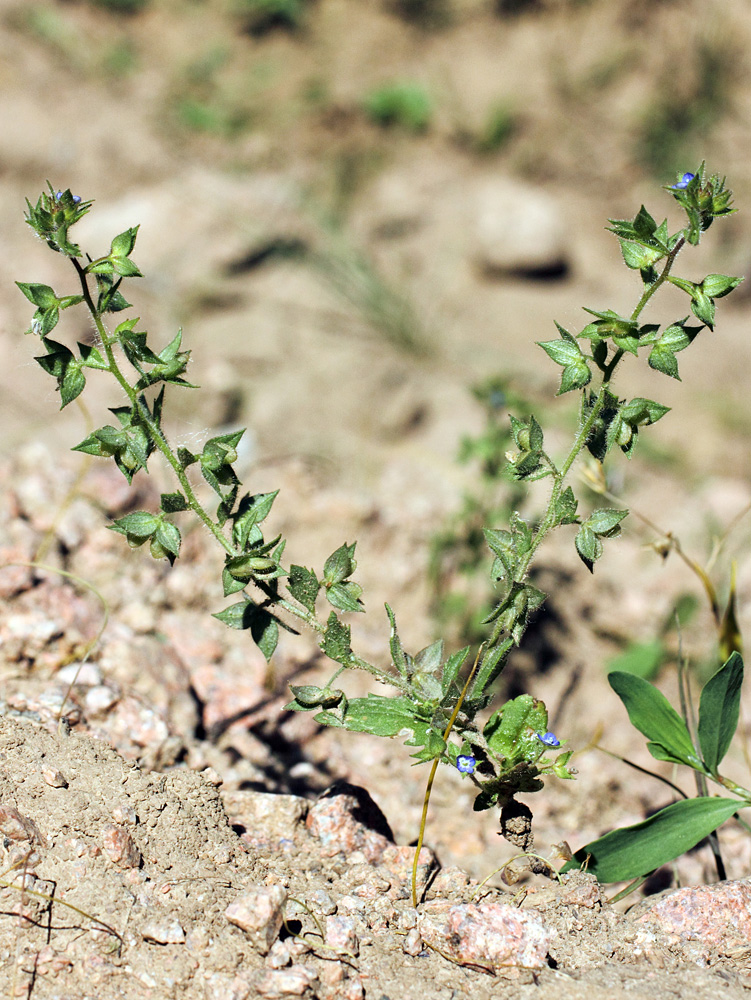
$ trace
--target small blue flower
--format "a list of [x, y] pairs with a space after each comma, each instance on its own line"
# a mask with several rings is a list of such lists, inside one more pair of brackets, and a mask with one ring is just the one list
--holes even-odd
[[81, 196], [75, 195], [72, 198], [73, 203], [77, 205], [82, 201]]
[[458, 755], [456, 762], [456, 767], [461, 773], [468, 774], [473, 774], [476, 766], [476, 758], [471, 755]]
[[686, 172], [677, 183], [671, 186], [671, 189], [676, 190], [685, 190], [690, 182], [694, 179], [694, 174], [690, 172]]
[[543, 733], [545, 734], [536, 733], [537, 738], [547, 747], [555, 748], [560, 746], [560, 740], [558, 740], [554, 733], [550, 732]]
[[64, 193], [60, 190], [56, 192], [55, 197], [56, 200], [59, 201], [62, 199], [63, 194]]

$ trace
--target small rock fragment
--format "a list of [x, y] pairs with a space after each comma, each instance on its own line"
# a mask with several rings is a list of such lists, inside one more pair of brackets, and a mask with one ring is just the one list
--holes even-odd
[[353, 917], [347, 916], [327, 916], [326, 921], [326, 929], [325, 940], [327, 945], [337, 951], [356, 956], [359, 952], [359, 943], [355, 928], [355, 921]]
[[68, 782], [64, 775], [59, 770], [45, 766], [41, 771], [43, 779], [49, 786], [59, 788], [68, 788]]
[[415, 957], [420, 954], [423, 949], [423, 941], [419, 932], [416, 928], [409, 931], [404, 939], [402, 947], [405, 954]]
[[283, 921], [283, 908], [287, 898], [287, 891], [280, 884], [270, 886], [254, 886], [247, 889], [239, 895], [235, 899], [225, 910], [225, 916], [229, 922], [241, 928], [249, 937], [254, 947], [262, 954], [267, 954], [277, 937]]
[[317, 981], [317, 975], [314, 969], [301, 965], [295, 965], [288, 969], [268, 970], [262, 973], [256, 981], [256, 989], [259, 995], [273, 1000], [289, 996], [302, 996], [311, 989]]
[[122, 868], [139, 868], [141, 861], [141, 855], [130, 834], [124, 827], [113, 824], [105, 824], [102, 830], [102, 845], [104, 851], [113, 863]]
[[171, 920], [153, 920], [148, 922], [142, 927], [141, 934], [144, 940], [159, 944], [181, 944], [185, 943], [186, 937], [184, 929], [178, 920], [175, 919]]
[[44, 844], [45, 840], [34, 821], [27, 817], [20, 814], [18, 810], [11, 806], [0, 805], [0, 832], [9, 839], [15, 841], [28, 841]]

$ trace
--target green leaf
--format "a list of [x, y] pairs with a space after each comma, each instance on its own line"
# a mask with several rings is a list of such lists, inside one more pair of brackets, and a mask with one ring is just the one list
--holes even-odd
[[160, 523], [158, 516], [146, 511], [137, 511], [128, 514], [117, 520], [113, 524], [108, 526], [110, 530], [126, 535], [141, 538], [145, 541], [156, 531]]
[[351, 643], [351, 629], [342, 623], [332, 611], [329, 617], [321, 645], [323, 652], [333, 660], [348, 666], [352, 656]]
[[609, 509], [596, 509], [583, 524], [588, 527], [597, 535], [603, 537], [612, 537], [614, 530], [619, 524], [628, 514], [629, 510]]
[[692, 310], [697, 317], [712, 330], [714, 326], [715, 312], [715, 308], [713, 300], [703, 292], [701, 288], [697, 288], [694, 293], [691, 304]]
[[242, 630], [250, 629], [252, 637], [267, 661], [271, 658], [278, 642], [279, 623], [266, 609], [258, 606], [252, 600], [248, 599], [212, 615], [230, 628]]
[[724, 297], [740, 284], [744, 279], [739, 277], [733, 277], [720, 274], [708, 274], [701, 284], [702, 289], [706, 295], [712, 298]]
[[629, 268], [642, 270], [651, 267], [665, 255], [665, 251], [653, 248], [643, 243], [624, 239], [619, 239], [622, 254], [624, 261]]
[[315, 604], [320, 585], [314, 572], [298, 565], [291, 565], [290, 569], [288, 585], [290, 592], [294, 598], [308, 610], [314, 612]]
[[161, 521], [155, 533], [154, 537], [157, 543], [168, 553], [174, 557], [179, 555], [181, 540], [181, 536], [178, 528], [170, 522], [166, 521]]
[[268, 493], [252, 495], [247, 494], [241, 499], [236, 512], [233, 516], [233, 527], [232, 536], [234, 544], [241, 549], [245, 549], [248, 544], [251, 529], [256, 525], [262, 522], [267, 517], [278, 494], [279, 490]]
[[466, 645], [464, 648], [452, 654], [447, 660], [442, 671], [441, 682], [441, 697], [443, 701], [450, 695], [452, 687], [457, 679], [459, 672], [469, 653], [470, 647]]
[[[337, 722], [349, 730], [368, 733], [383, 737], [395, 737], [405, 729], [414, 730], [416, 724], [415, 707], [407, 697], [392, 697], [370, 694], [363, 698], [356, 698], [349, 701], [344, 719]], [[320, 720], [327, 724], [328, 720]]]
[[546, 342], [537, 342], [537, 346], [541, 347], [555, 363], [563, 366], [567, 366], [584, 360], [582, 353], [577, 343], [572, 339], [562, 339]]
[[575, 538], [575, 546], [578, 554], [589, 570], [593, 572], [594, 563], [602, 556], [603, 548], [602, 543], [590, 527], [583, 525], [580, 529]]
[[58, 307], [58, 300], [52, 288], [44, 284], [16, 282], [16, 284], [29, 301], [39, 308], [44, 310]]
[[650, 240], [657, 228], [657, 223], [643, 204], [634, 219], [633, 225], [635, 233], [643, 240]]
[[569, 485], [560, 495], [557, 499], [554, 509], [555, 525], [559, 525], [575, 523], [577, 518], [576, 509], [577, 511], [578, 502], [572, 489]]
[[331, 605], [341, 611], [348, 612], [364, 612], [365, 609], [360, 598], [362, 591], [362, 587], [353, 581], [343, 581], [345, 582], [335, 584], [329, 587], [325, 590], [326, 597]]
[[114, 238], [111, 243], [111, 255], [127, 257], [133, 251], [139, 226], [136, 226], [125, 231]]
[[737, 728], [739, 715], [740, 701], [744, 670], [743, 660], [738, 652], [733, 652], [727, 661], [706, 683], [701, 694], [699, 711], [698, 734], [699, 742], [706, 767], [712, 774], [716, 772], [729, 747]]
[[535, 699], [531, 695], [525, 694], [507, 702], [500, 710], [493, 713], [483, 729], [483, 734], [491, 751], [505, 762], [504, 767], [512, 766], [519, 761], [533, 761], [539, 757], [541, 745], [535, 734], [547, 732], [548, 716], [544, 703]]
[[580, 363], [568, 365], [563, 370], [561, 374], [561, 382], [557, 395], [561, 395], [573, 390], [582, 389], [591, 381], [592, 375], [590, 370], [586, 362], [582, 360]]
[[354, 558], [356, 543], [349, 545], [345, 542], [327, 558], [323, 570], [323, 583], [327, 587], [340, 583], [350, 577], [355, 570], [357, 564]]
[[703, 770], [685, 723], [666, 698], [654, 685], [629, 673], [614, 671], [608, 675], [609, 683], [626, 707], [632, 725], [657, 746], [663, 748], [670, 757], [658, 756], [650, 746], [650, 752], [659, 759], [672, 759], [698, 770]]
[[175, 491], [177, 492], [161, 494], [160, 501], [161, 510], [166, 513], [172, 513], [184, 511], [189, 508], [188, 502], [184, 496], [180, 491]]
[[392, 661], [397, 670], [402, 677], [406, 679], [411, 675], [412, 669], [412, 663], [411, 658], [404, 652], [398, 633], [395, 616], [393, 611], [389, 605], [385, 603], [385, 607], [391, 628], [389, 642]]
[[613, 831], [577, 851], [572, 859], [563, 866], [561, 874], [582, 866], [601, 882], [616, 882], [629, 880], [646, 875], [683, 854], [692, 848], [733, 815], [743, 805], [738, 800], [716, 797], [701, 797], [677, 802], [661, 810], [643, 822]]

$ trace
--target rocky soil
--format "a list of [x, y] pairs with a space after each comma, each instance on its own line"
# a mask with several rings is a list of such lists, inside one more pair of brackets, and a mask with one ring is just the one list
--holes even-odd
[[[419, 872], [420, 907], [412, 906], [409, 880], [426, 779], [399, 743], [337, 733], [284, 710], [288, 682], [323, 683], [330, 671], [311, 638], [286, 636], [269, 667], [249, 641], [209, 616], [222, 608], [220, 555], [186, 521], [182, 556], [173, 569], [127, 547], [106, 525], [129, 510], [154, 507], [171, 482], [157, 466], [130, 489], [116, 470], [67, 451], [121, 401], [93, 377], [86, 398], [92, 417], [65, 410], [33, 358], [27, 304], [11, 281], [42, 281], [72, 292], [72, 278], [22, 223], [23, 204], [50, 182], [97, 200], [78, 237], [95, 252], [126, 227], [141, 223], [135, 257], [145, 276], [131, 294], [144, 326], [166, 342], [182, 324], [201, 392], [168, 397], [170, 434], [189, 448], [220, 428], [249, 426], [238, 470], [255, 492], [281, 488], [273, 518], [293, 560], [317, 567], [343, 540], [356, 540], [367, 613], [352, 624], [357, 651], [386, 666], [388, 629], [382, 602], [395, 607], [406, 647], [415, 651], [452, 626], [432, 620], [426, 570], [430, 540], [476, 483], [475, 470], [455, 463], [460, 439], [483, 425], [468, 386], [501, 373], [554, 430], [550, 447], [562, 447], [573, 417], [535, 343], [553, 335], [552, 319], [576, 327], [582, 306], [628, 308], [637, 292], [603, 220], [672, 205], [658, 187], [703, 158], [728, 175], [742, 212], [711, 232], [692, 269], [743, 274], [749, 262], [749, 11], [739, 2], [425, 3], [316, 0], [299, 30], [250, 31], [230, 3], [154, 0], [133, 16], [116, 16], [106, 3], [1, 0], [0, 287], [0, 787], [0, 987], [7, 996], [51, 998], [426, 998], [741, 997], [751, 984], [751, 844], [738, 825], [720, 834], [729, 880], [720, 886], [704, 844], [621, 903], [584, 873], [553, 882], [525, 873], [510, 887], [496, 873], [514, 857], [492, 813], [474, 814], [467, 780], [443, 768], [436, 783]], [[550, 600], [507, 672], [503, 696], [529, 691], [547, 702], [555, 729], [577, 752], [578, 779], [529, 798], [541, 855], [567, 840], [573, 848], [669, 803], [669, 791], [592, 748], [596, 742], [648, 768], [654, 764], [605, 681], [606, 663], [630, 641], [660, 635], [681, 595], [702, 593], [679, 561], [654, 554], [655, 529], [633, 519], [590, 578], [563, 532], [543, 551], [535, 580]], [[722, 590], [736, 558], [741, 629], [749, 634], [749, 528], [735, 520], [750, 503], [748, 297], [742, 290], [719, 307], [718, 327], [681, 356], [682, 383], [627, 370], [619, 387], [674, 407], [627, 468], [614, 462], [614, 483], [630, 504], [700, 558], [734, 525], [714, 568]], [[365, 95], [386, 80], [407, 78], [427, 88], [435, 111], [425, 132], [379, 128], [362, 110]], [[701, 608], [680, 635], [682, 648], [700, 668], [711, 660], [711, 616]], [[509, 138], [488, 149], [484, 130], [499, 101], [514, 122]], [[748, 698], [730, 776], [747, 784]], [[659, 684], [674, 696], [675, 634]], [[85, 340], [91, 331], [71, 318], [60, 337]], [[368, 690], [356, 676], [347, 691]]]

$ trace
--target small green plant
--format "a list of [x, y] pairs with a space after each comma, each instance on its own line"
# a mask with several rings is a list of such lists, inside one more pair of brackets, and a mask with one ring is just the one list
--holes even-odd
[[503, 377], [492, 377], [471, 391], [485, 412], [485, 427], [480, 435], [462, 439], [458, 457], [459, 462], [474, 465], [478, 470], [478, 481], [465, 493], [460, 509], [448, 519], [431, 540], [428, 572], [432, 591], [433, 614], [441, 629], [453, 627], [460, 640], [470, 643], [480, 642], [486, 630], [482, 623], [492, 609], [496, 597], [494, 589], [486, 584], [493, 581], [493, 557], [486, 542], [484, 531], [487, 526], [506, 523], [525, 497], [527, 491], [523, 484], [510, 478], [507, 473], [507, 453], [514, 444], [508, 412], [529, 411], [528, 404]]
[[432, 102], [428, 94], [420, 84], [409, 81], [396, 81], [382, 85], [368, 94], [363, 103], [365, 112], [374, 123], [382, 127], [399, 127], [409, 132], [418, 133], [426, 131], [430, 124], [433, 112]]
[[487, 115], [483, 126], [475, 141], [476, 150], [482, 153], [491, 153], [496, 152], [506, 146], [517, 132], [519, 125], [517, 116], [510, 106], [505, 102], [499, 102], [491, 107]]
[[[243, 430], [210, 437], [198, 452], [170, 445], [162, 424], [166, 390], [195, 388], [186, 378], [190, 353], [183, 349], [181, 330], [163, 348], [152, 347], [137, 318], [120, 318], [130, 307], [121, 288], [142, 274], [132, 258], [138, 226], [116, 235], [105, 253], [91, 257], [71, 240], [70, 231], [93, 204], [51, 185], [27, 211], [26, 221], [51, 250], [70, 260], [78, 287], [60, 295], [44, 283], [17, 283], [35, 309], [28, 332], [39, 339], [44, 352], [35, 360], [56, 381], [64, 408], [85, 390], [88, 375], [98, 371], [115, 380], [126, 401], [110, 410], [115, 419], [87, 435], [73, 450], [114, 461], [129, 483], [159, 451], [175, 477], [175, 489], [162, 494], [158, 511], [131, 511], [109, 526], [134, 547], [148, 545], [152, 557], [173, 563], [180, 556], [182, 515], [189, 512], [200, 520], [224, 552], [223, 591], [238, 600], [214, 616], [232, 628], [246, 630], [267, 658], [273, 656], [282, 629], [294, 634], [293, 623], [311, 629], [336, 668], [325, 685], [294, 685], [289, 710], [314, 713], [320, 725], [385, 737], [403, 737], [417, 763], [431, 763], [415, 867], [425, 827], [430, 790], [439, 764], [457, 768], [476, 787], [475, 810], [498, 808], [503, 836], [531, 851], [531, 812], [515, 796], [540, 790], [547, 775], [571, 778], [571, 750], [560, 750], [564, 742], [549, 730], [545, 704], [524, 693], [487, 715], [498, 676], [546, 596], [528, 578], [538, 548], [555, 529], [576, 526], [574, 545], [579, 558], [592, 571], [608, 540], [617, 536], [628, 510], [604, 506], [582, 513], [569, 479], [574, 464], [585, 451], [601, 462], [614, 450], [631, 457], [642, 430], [667, 414], [667, 406], [641, 396], [626, 400], [615, 393], [613, 380], [625, 358], [644, 359], [653, 370], [678, 379], [677, 354], [690, 346], [702, 330], [715, 328], [715, 301], [736, 288], [739, 278], [711, 273], [698, 282], [672, 274], [680, 250], [696, 245], [715, 219], [732, 213], [731, 194], [720, 177], [706, 174], [703, 166], [666, 189], [685, 211], [685, 225], [672, 233], [642, 206], [633, 220], [610, 220], [627, 267], [639, 273], [640, 285], [634, 308], [627, 316], [611, 309], [587, 310], [590, 320], [574, 335], [557, 324], [558, 337], [539, 346], [561, 370], [560, 394], [575, 392], [580, 397], [579, 418], [570, 447], [557, 459], [546, 447], [542, 427], [534, 416], [512, 417], [508, 473], [518, 483], [548, 482], [548, 501], [534, 526], [513, 512], [506, 529], [487, 525], [482, 533], [494, 557], [492, 574], [499, 587], [498, 601], [485, 619], [486, 635], [464, 676], [470, 646], [447, 655], [441, 639], [412, 654], [403, 648], [393, 610], [388, 606], [390, 666], [385, 669], [362, 658], [352, 649], [352, 629], [342, 615], [363, 612], [362, 589], [355, 580], [355, 543], [342, 543], [317, 570], [284, 562], [285, 542], [279, 534], [267, 539], [263, 528], [278, 493], [243, 492], [233, 465]], [[679, 716], [640, 678], [618, 673], [614, 685], [659, 758], [689, 764], [739, 796], [671, 806], [631, 835], [668, 844], [677, 853], [691, 847], [751, 798], [717, 771], [735, 728], [742, 663], [735, 654], [703, 691], [699, 719], [700, 756]], [[682, 290], [698, 323], [680, 317], [663, 329], [641, 315], [665, 283]], [[95, 344], [78, 344], [76, 351], [51, 336], [63, 311], [80, 307], [88, 312], [96, 330]], [[349, 670], [365, 671], [393, 693], [351, 698], [335, 683]], [[200, 500], [196, 472], [214, 495], [211, 504]], [[595, 855], [594, 866], [605, 878], [622, 873], [601, 866]], [[667, 837], [679, 812], [681, 835]], [[643, 858], [651, 865], [657, 856], [644, 847]], [[604, 848], [589, 844], [590, 857]]]

